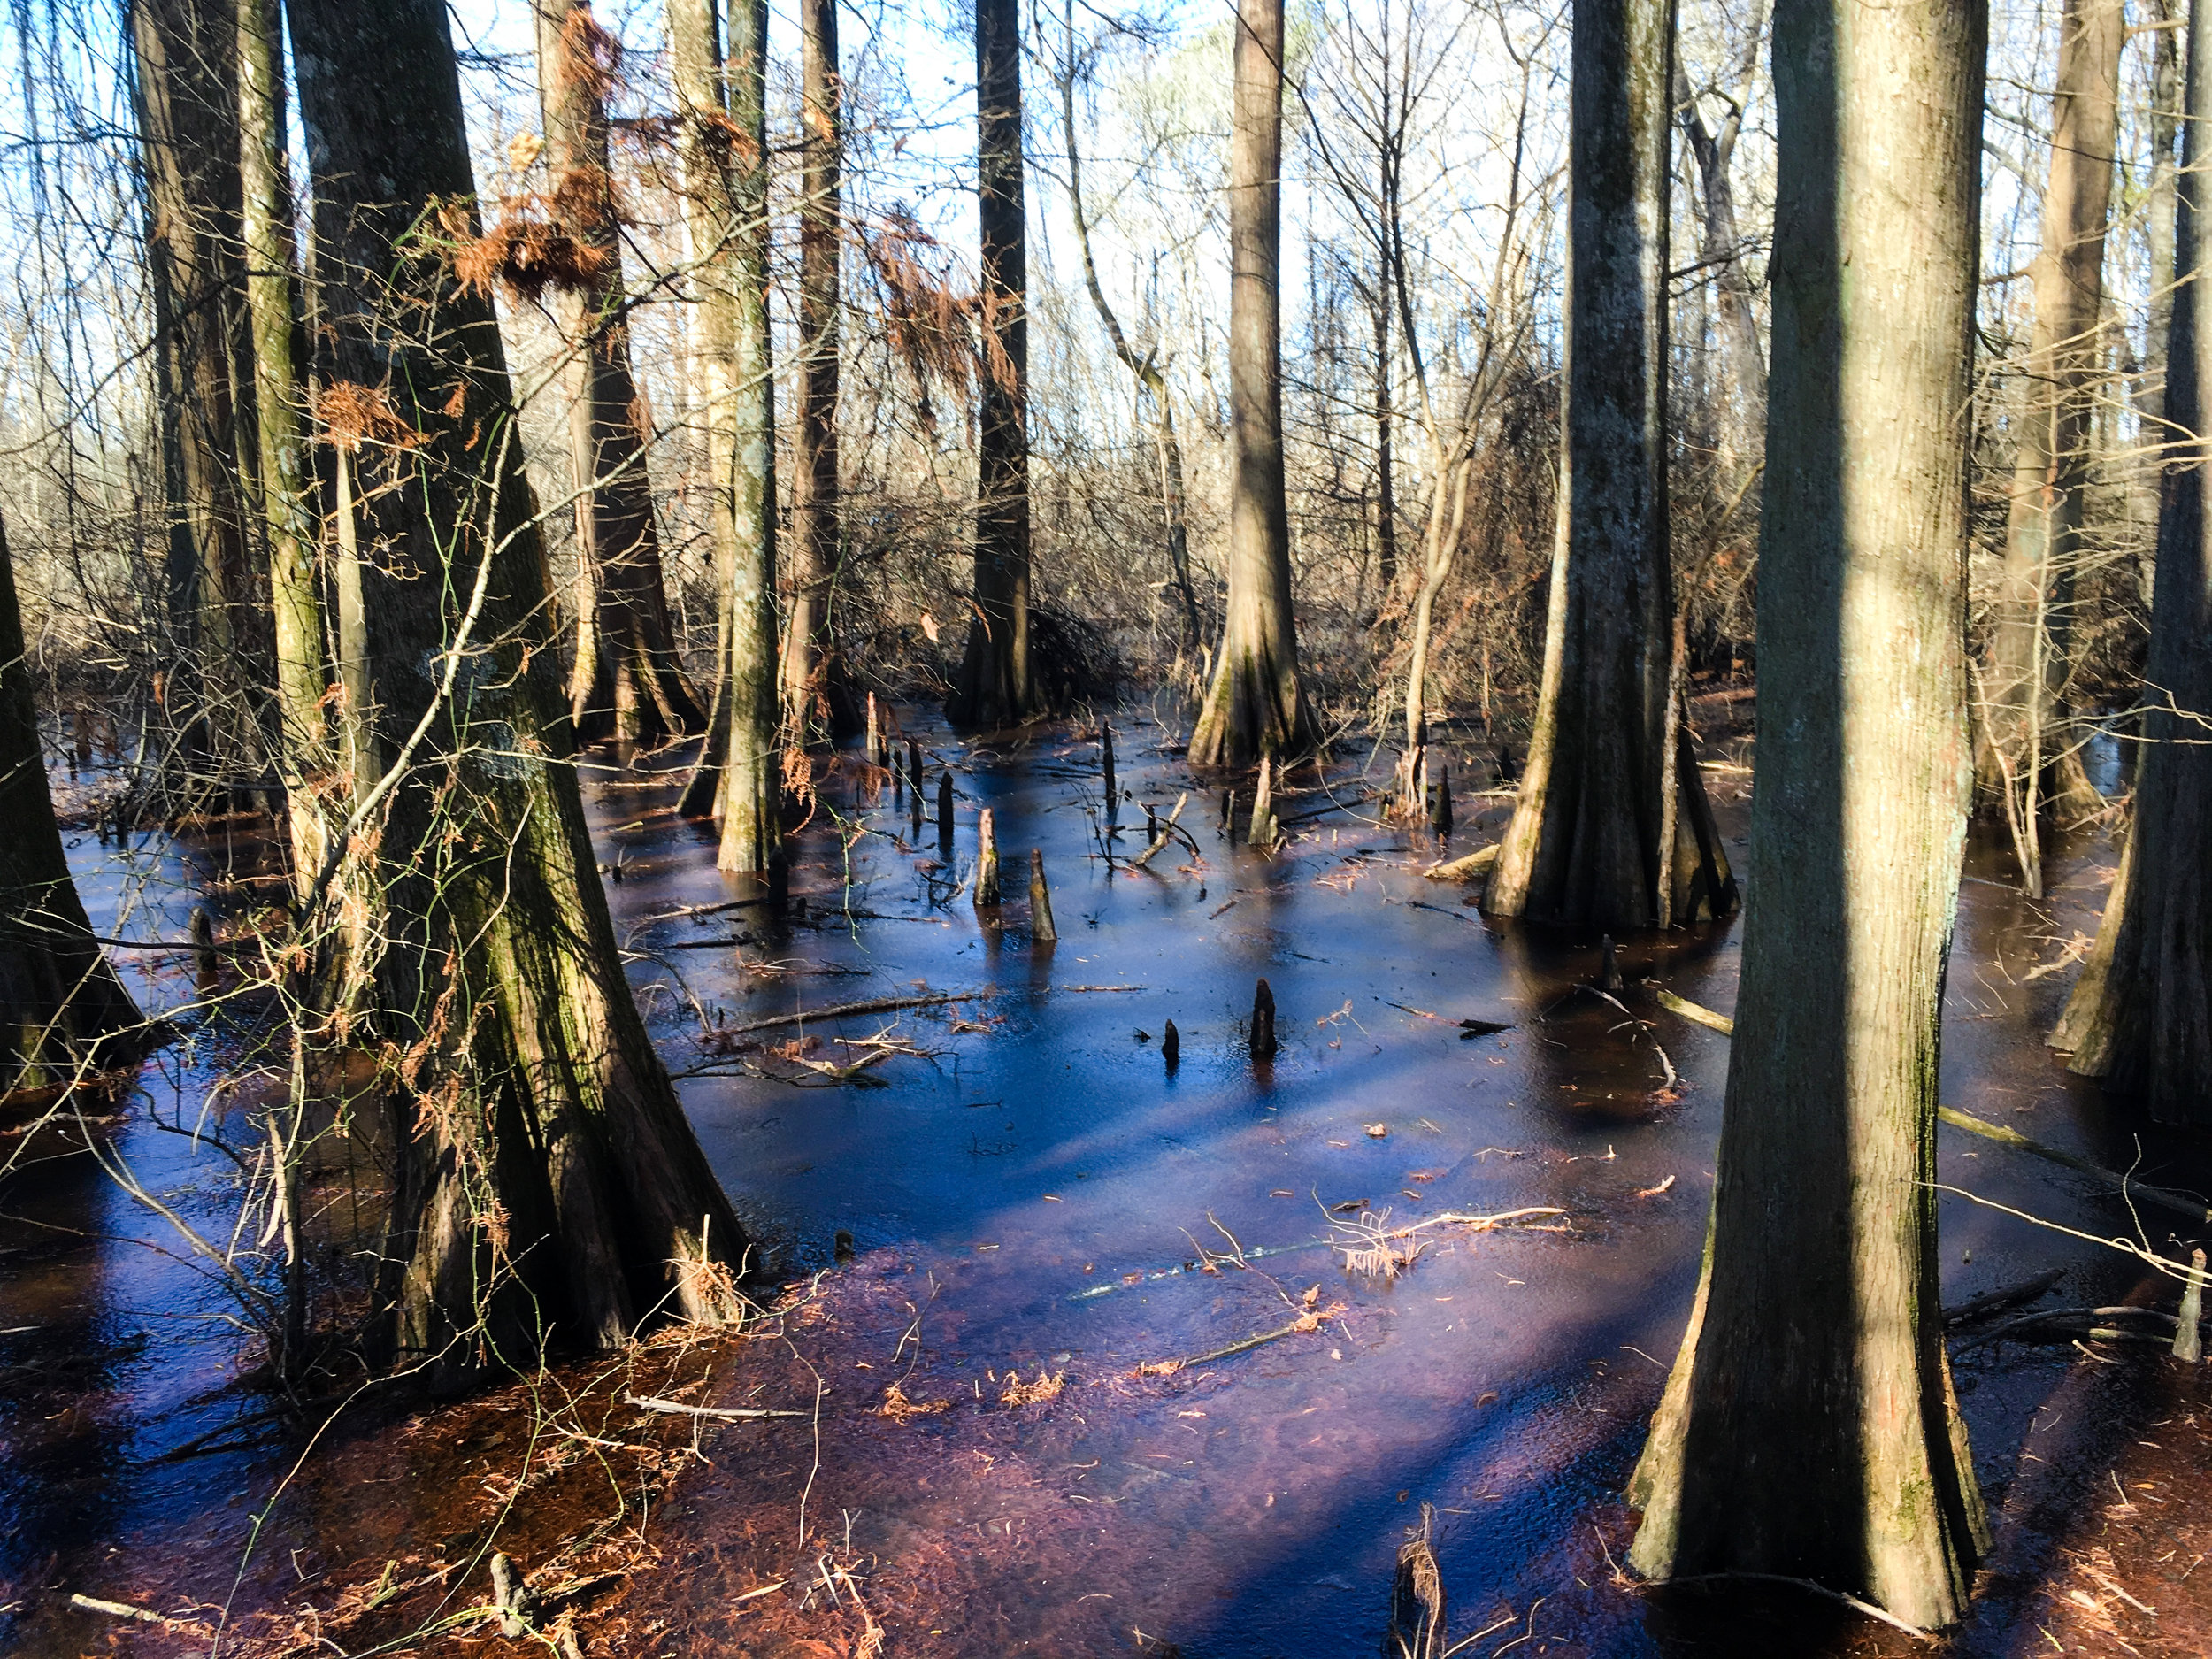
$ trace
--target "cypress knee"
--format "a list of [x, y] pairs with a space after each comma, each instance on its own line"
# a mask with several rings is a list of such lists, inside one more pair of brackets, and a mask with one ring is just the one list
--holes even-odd
[[1172, 1072], [1179, 1064], [1179, 1033], [1171, 1018], [1166, 1022], [1161, 1047], [1161, 1053], [1167, 1070]]
[[940, 849], [949, 855], [953, 842], [953, 818], [955, 793], [953, 780], [949, 770], [941, 775], [937, 808]]
[[974, 892], [974, 902], [977, 908], [996, 908], [1002, 902], [998, 854], [995, 844], [994, 810], [986, 807], [980, 811], [979, 822], [979, 849]]
[[1249, 1030], [1249, 1052], [1254, 1060], [1271, 1059], [1279, 1050], [1275, 1030], [1275, 1002], [1267, 979], [1257, 979]]
[[1048, 943], [1056, 941], [1057, 936], [1041, 849], [1032, 849], [1030, 869], [1030, 898], [1032, 915], [1032, 937], [1033, 942]]

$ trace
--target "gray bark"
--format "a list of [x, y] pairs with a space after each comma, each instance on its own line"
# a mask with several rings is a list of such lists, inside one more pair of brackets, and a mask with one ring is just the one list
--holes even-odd
[[1772, 367], [1761, 555], [1759, 776], [1751, 826], [1755, 886], [1745, 923], [1743, 966], [1703, 1282], [1630, 1495], [1643, 1513], [1631, 1562], [1653, 1578], [1746, 1571], [1811, 1578], [1931, 1629], [1957, 1621], [1988, 1533], [1943, 1350], [1932, 1181], [1941, 1002], [1970, 788], [1962, 628], [1985, 19], [1979, 4], [1871, 8], [1854, 0], [1781, 0], [1772, 49], [1780, 127]]
[[1227, 612], [1219, 654], [1188, 751], [1194, 765], [1241, 765], [1311, 747], [1318, 734], [1298, 672], [1284, 465], [1279, 332], [1280, 188], [1284, 25], [1283, 0], [1254, 0], [1238, 9], [1234, 35], [1233, 119], [1229, 170], [1231, 289], [1229, 353], [1231, 481]]
[[1623, 930], [1727, 914], [1735, 887], [1694, 764], [1679, 765], [1680, 725], [1673, 714], [1673, 628], [1667, 459], [1669, 137], [1671, 125], [1671, 0], [1579, 0], [1574, 15], [1570, 172], [1570, 273], [1559, 537], [1555, 544], [1543, 672], [1525, 772], [1484, 902], [1490, 911], [1549, 923]]

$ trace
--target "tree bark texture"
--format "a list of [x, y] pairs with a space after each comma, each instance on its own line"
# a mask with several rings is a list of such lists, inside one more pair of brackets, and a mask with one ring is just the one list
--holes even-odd
[[50, 798], [30, 668], [4, 526], [0, 526], [0, 822], [8, 827], [0, 840], [0, 1099], [19, 1090], [61, 1087], [95, 1071], [136, 1056], [146, 1026], [142, 1016], [96, 941], [70, 872]]
[[2032, 265], [2033, 310], [2029, 350], [2022, 366], [2018, 438], [2008, 507], [2003, 575], [1985, 681], [1986, 739], [2003, 757], [1985, 752], [1979, 767], [1983, 793], [2028, 791], [2024, 810], [2060, 798], [2077, 810], [2101, 804], [2070, 745], [2061, 695], [2070, 668], [2070, 617], [2093, 437], [2092, 420], [2102, 371], [2103, 266], [2118, 128], [2118, 72], [2126, 31], [2122, 0], [2066, 0], [2060, 20], [2049, 177], [2043, 201], [2041, 245]]
[[166, 576], [179, 657], [162, 689], [162, 703], [184, 741], [236, 779], [259, 772], [262, 753], [254, 687], [267, 633], [264, 592], [248, 553], [242, 483], [256, 442], [242, 406], [250, 396], [243, 279], [236, 22], [231, 0], [132, 0], [129, 13], [135, 94], [147, 185], [149, 274], [156, 316], [155, 367], [169, 525]]
[[455, 58], [440, 0], [291, 0], [295, 53], [311, 165], [328, 379], [385, 409], [395, 435], [357, 455], [369, 538], [380, 554], [361, 569], [380, 743], [401, 770], [378, 827], [388, 908], [377, 985], [397, 1054], [400, 1169], [388, 1241], [385, 1348], [449, 1391], [531, 1358], [546, 1339], [567, 1347], [618, 1343], [653, 1309], [710, 1319], [735, 1311], [731, 1269], [746, 1240], [687, 1123], [625, 981], [571, 764], [573, 744], [548, 625], [545, 566], [496, 321], [488, 298], [455, 281], [449, 254], [480, 237]]
[[2147, 1098], [2162, 1122], [2212, 1124], [2212, 560], [2206, 555], [2212, 495], [2204, 483], [2212, 452], [2201, 437], [2205, 387], [2212, 382], [2212, 331], [2202, 326], [2196, 283], [2212, 265], [2212, 190], [2201, 171], [2212, 158], [2206, 125], [2212, 116], [2212, 20], [2199, 8], [2191, 12], [2184, 150], [2175, 240], [2183, 281], [2173, 294], [2164, 404], [2170, 444], [2162, 472], [2152, 624], [2133, 826], [2093, 950], [2051, 1041], [2070, 1054], [2069, 1069]]
[[766, 7], [764, 0], [736, 0], [726, 58], [713, 0], [669, 0], [669, 20], [676, 95], [683, 131], [686, 203], [697, 296], [694, 340], [707, 415], [711, 523], [721, 603], [719, 686], [708, 744], [713, 811], [722, 823], [717, 863], [726, 871], [764, 871], [780, 847], [781, 736], [775, 608], [776, 519], [773, 386], [767, 291]]
[[1016, 0], [977, 0], [975, 26], [978, 84], [978, 163], [980, 259], [979, 473], [973, 568], [973, 606], [958, 685], [947, 713], [956, 725], [993, 728], [1017, 724], [1037, 710], [1037, 690], [1030, 657], [1030, 504], [1028, 493], [1026, 265], [1022, 122], [1020, 9]]
[[576, 608], [580, 626], [569, 697], [579, 738], [635, 745], [703, 730], [705, 718], [680, 662], [669, 611], [647, 455], [650, 430], [633, 372], [617, 204], [611, 168], [606, 94], [620, 50], [584, 0], [534, 0], [536, 42], [552, 209], [565, 231], [591, 256], [591, 280], [560, 295], [558, 308], [569, 357], [571, 449], [575, 477], [579, 559], [585, 593]]
[[1672, 17], [1671, 0], [1578, 0], [1573, 17], [1570, 181], [1570, 270], [1561, 495], [1563, 520], [1555, 551], [1544, 664], [1525, 775], [1485, 899], [1491, 912], [1548, 923], [1626, 930], [1722, 916], [1734, 907], [1734, 883], [1694, 763], [1679, 764], [1679, 721], [1671, 717], [1673, 640], [1667, 455], [1667, 281]]
[[1188, 758], [1197, 765], [1248, 765], [1270, 754], [1285, 756], [1312, 746], [1319, 735], [1298, 673], [1284, 465], [1279, 323], [1281, 105], [1285, 32], [1283, 0], [1251, 0], [1238, 9], [1234, 35], [1229, 180], [1231, 273], [1229, 338], [1231, 500], [1226, 616], [1218, 658], [1191, 741]]
[[835, 0], [801, 0], [803, 157], [797, 331], [800, 358], [797, 419], [793, 441], [791, 603], [783, 656], [783, 697], [787, 712], [807, 733], [852, 730], [856, 713], [834, 641], [832, 602], [841, 549], [838, 428], [841, 338], [842, 94]]
[[1869, 1598], [1913, 1625], [1943, 1627], [1960, 1617], [1987, 1527], [1946, 1364], [1936, 1252], [1933, 1136], [1942, 995], [1970, 787], [1963, 636], [1972, 328], [1977, 279], [1985, 13], [1957, 0], [1781, 0], [1773, 48], [1779, 137], [1772, 369], [1761, 557], [1759, 781], [1753, 806], [1751, 896], [1706, 1263], [1695, 1309], [1628, 1495], [1643, 1512], [1631, 1561], [1653, 1578], [1742, 1571], [1802, 1577]]
[[295, 891], [303, 900], [315, 889], [331, 844], [333, 810], [342, 820], [351, 791], [337, 775], [326, 714], [325, 633], [316, 558], [319, 533], [313, 505], [292, 233], [293, 207], [286, 155], [284, 95], [274, 0], [234, 0], [244, 284], [250, 330], [253, 401], [258, 442], [257, 494], [273, 628], [279, 772], [283, 779]]

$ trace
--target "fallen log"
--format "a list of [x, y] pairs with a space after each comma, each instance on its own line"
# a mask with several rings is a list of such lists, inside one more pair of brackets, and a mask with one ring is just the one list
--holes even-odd
[[1488, 873], [1496, 863], [1500, 851], [1499, 844], [1492, 844], [1456, 858], [1432, 864], [1424, 872], [1426, 879], [1433, 880], [1466, 880]]

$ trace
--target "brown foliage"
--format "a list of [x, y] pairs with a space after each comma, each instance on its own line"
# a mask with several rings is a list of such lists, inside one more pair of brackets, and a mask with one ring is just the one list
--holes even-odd
[[548, 291], [591, 292], [606, 281], [611, 263], [609, 253], [583, 241], [542, 212], [543, 198], [532, 194], [503, 204], [501, 219], [485, 234], [464, 242], [454, 255], [454, 269], [463, 286], [489, 297], [495, 287], [503, 287], [518, 298], [534, 302]]

